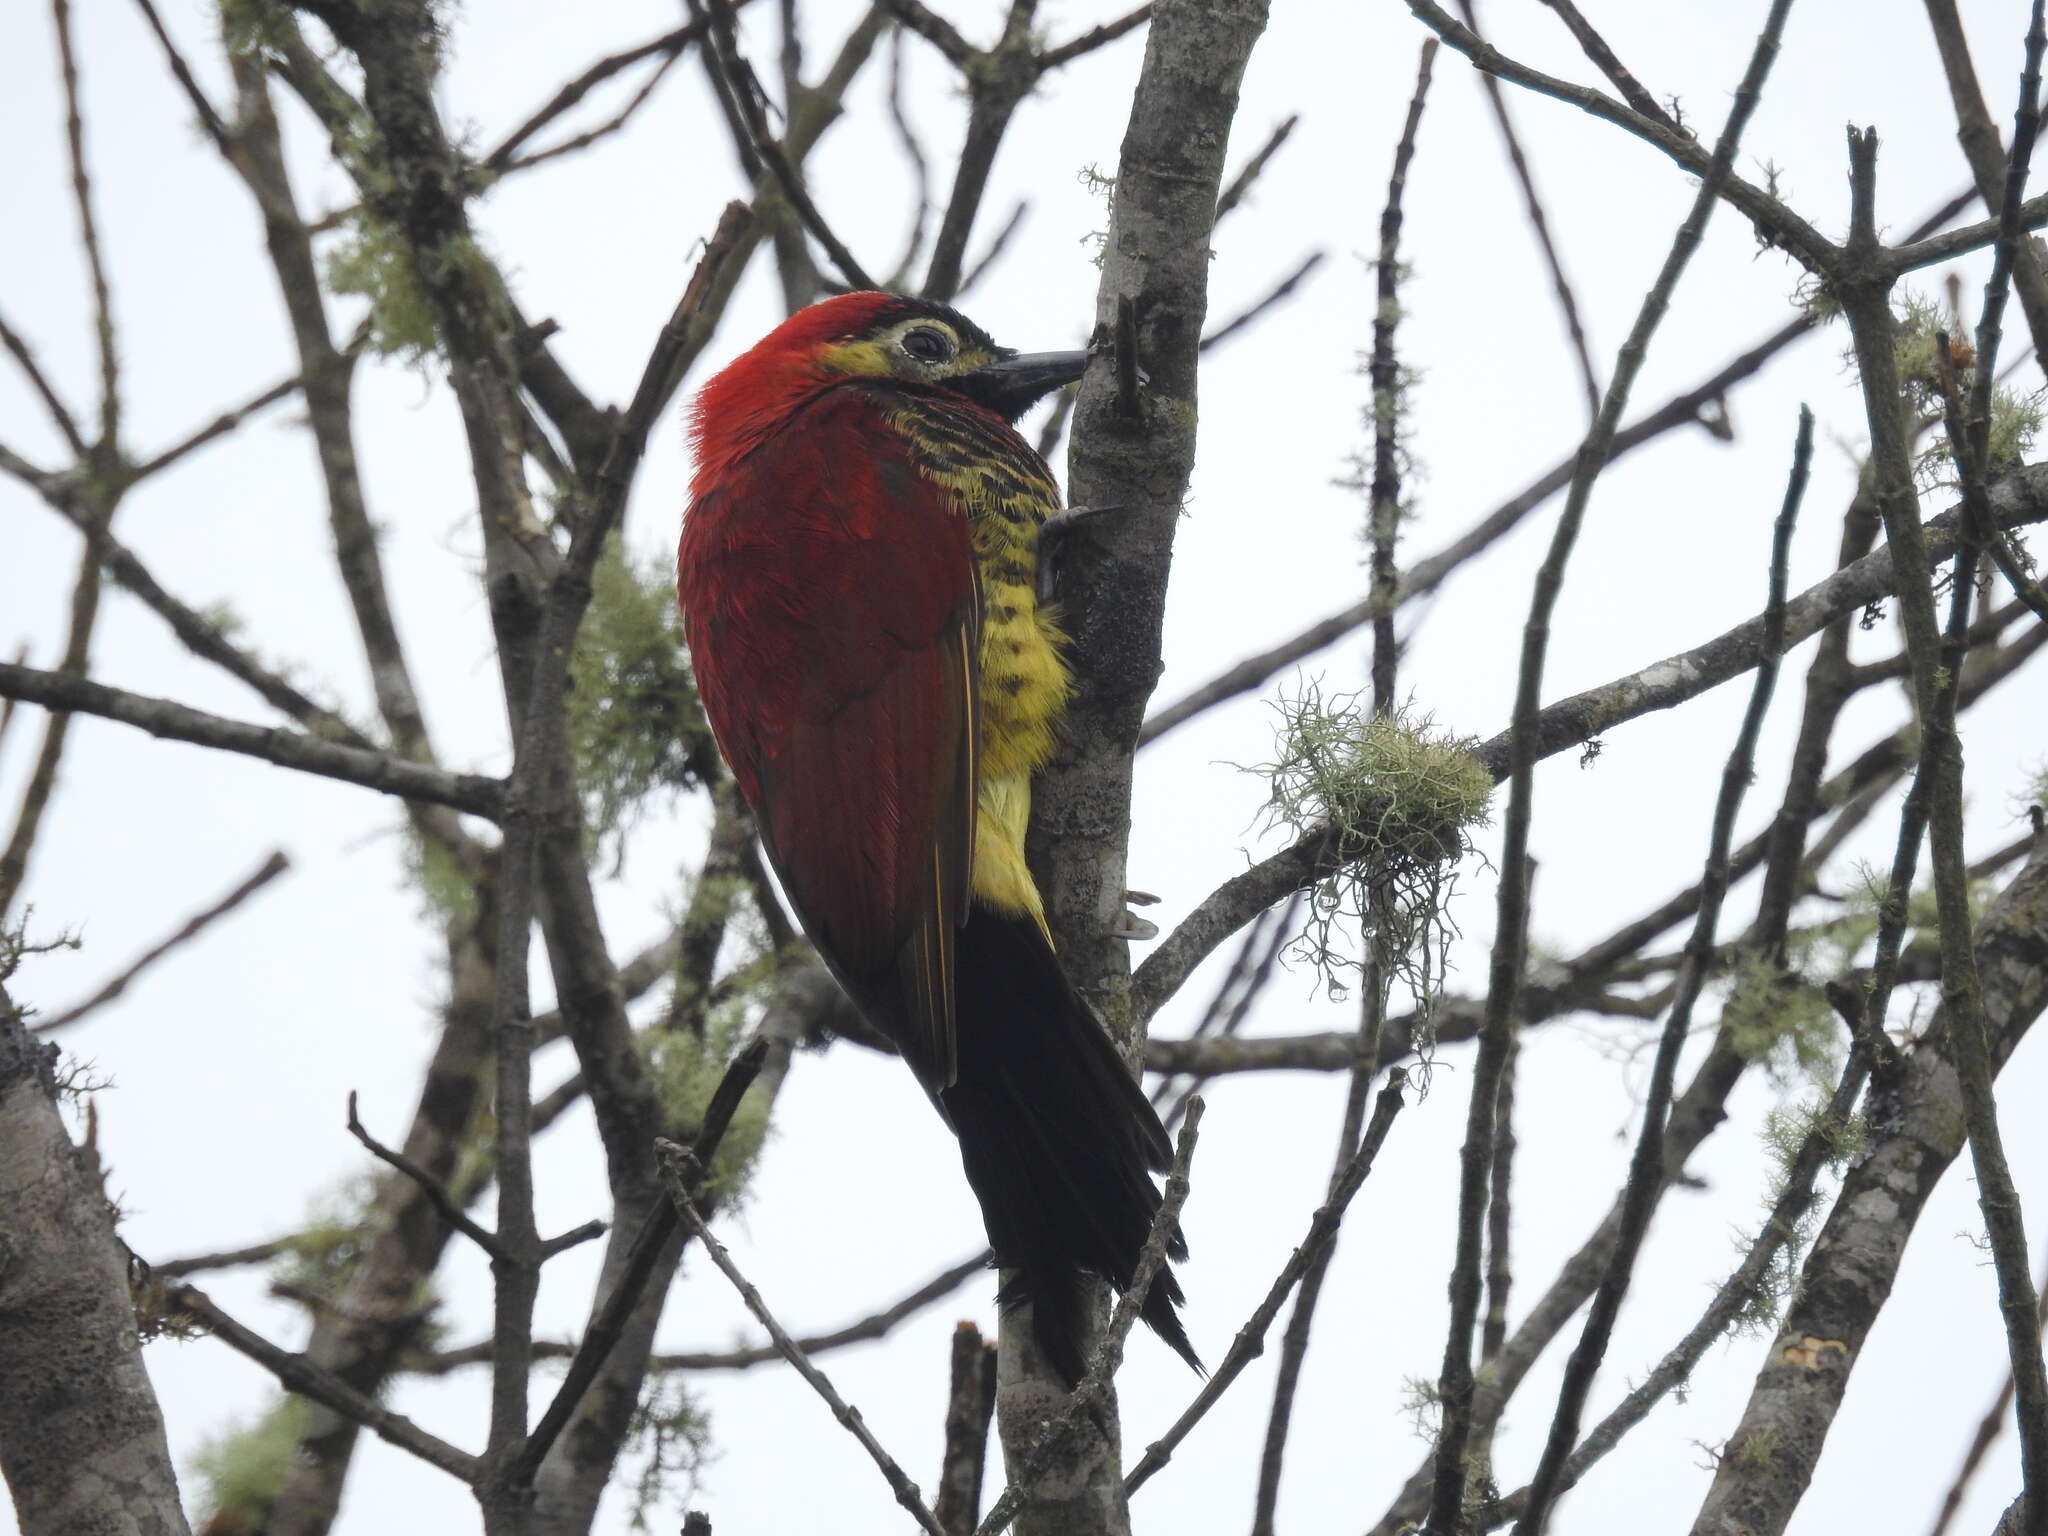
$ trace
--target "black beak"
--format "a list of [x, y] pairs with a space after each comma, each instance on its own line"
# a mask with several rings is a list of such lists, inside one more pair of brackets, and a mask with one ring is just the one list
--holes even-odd
[[1091, 354], [1081, 350], [1007, 356], [982, 368], [948, 381], [953, 389], [1012, 423], [1027, 409], [1050, 392], [1083, 376]]

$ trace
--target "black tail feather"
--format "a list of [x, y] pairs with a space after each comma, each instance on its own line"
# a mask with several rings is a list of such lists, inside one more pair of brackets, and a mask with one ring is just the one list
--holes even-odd
[[[1028, 918], [1001, 914], [977, 904], [958, 936], [956, 967], [958, 1080], [939, 1097], [960, 1139], [966, 1173], [983, 1209], [990, 1244], [1001, 1264], [1014, 1272], [998, 1298], [1004, 1305], [1031, 1304], [1035, 1342], [1071, 1385], [1083, 1374], [1087, 1322], [1080, 1277], [1085, 1271], [1127, 1289], [1161, 1201], [1150, 1172], [1168, 1166], [1170, 1146], [1155, 1112], [1127, 1071], [1093, 1012], [1068, 981], [1043, 936]], [[1175, 1310], [1184, 1296], [1171, 1271], [1161, 1268], [1140, 1312], [1145, 1322], [1197, 1371], [1203, 1370]], [[1171, 1258], [1186, 1258], [1186, 1244], [1176, 1229], [1168, 1245]]]

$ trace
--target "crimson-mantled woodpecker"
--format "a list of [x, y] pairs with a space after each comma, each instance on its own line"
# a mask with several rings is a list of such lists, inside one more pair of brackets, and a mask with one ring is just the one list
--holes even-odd
[[[1024, 851], [1032, 774], [1047, 762], [1070, 683], [1058, 628], [1036, 596], [1040, 527], [1060, 503], [1049, 469], [1011, 424], [1026, 407], [1083, 371], [1085, 353], [1015, 355], [951, 308], [881, 293], [856, 291], [800, 310], [711, 380], [694, 403], [696, 469], [679, 552], [679, 595], [695, 673], [707, 715], [803, 928], [865, 1016], [895, 1043], [957, 1136], [995, 1256], [1011, 1274], [1001, 1299], [1032, 1306], [1034, 1339], [1071, 1384], [1082, 1373], [1084, 1271], [1127, 1288], [1160, 1200], [1151, 1176], [1171, 1151], [1159, 1120], [1056, 958]], [[1145, 1301], [1144, 1320], [1200, 1369], [1177, 1314], [1178, 1283], [1162, 1271]]]

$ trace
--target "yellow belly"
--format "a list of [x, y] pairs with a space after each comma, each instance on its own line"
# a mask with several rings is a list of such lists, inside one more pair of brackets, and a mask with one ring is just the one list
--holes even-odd
[[[972, 889], [976, 897], [1003, 911], [1028, 913], [1044, 927], [1042, 903], [1025, 861], [1025, 839], [1030, 813], [1030, 778], [1053, 754], [1056, 727], [1071, 684], [1058, 652], [1059, 633], [1038, 607], [1031, 586], [989, 579], [987, 573], [1001, 562], [982, 560], [984, 597], [981, 681], [981, 744], [977, 831]], [[1028, 568], [1035, 574], [1035, 547]]]
[[972, 892], [976, 898], [1002, 911], [1029, 914], [1044, 928], [1042, 901], [1024, 860], [1031, 777], [1050, 759], [1071, 682], [1060, 654], [1063, 641], [1052, 615], [1040, 608], [1036, 596], [1039, 525], [1060, 506], [1057, 488], [1043, 464], [1014, 433], [976, 418], [909, 399], [892, 420], [917, 451], [919, 470], [951, 495], [970, 522], [981, 604], [979, 773]]

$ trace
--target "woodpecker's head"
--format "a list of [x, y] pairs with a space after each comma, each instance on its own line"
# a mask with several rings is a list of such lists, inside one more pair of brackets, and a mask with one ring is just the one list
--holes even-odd
[[866, 291], [837, 297], [803, 310], [781, 329], [802, 328], [817, 338], [810, 353], [817, 369], [827, 376], [892, 379], [944, 389], [961, 395], [1011, 421], [1049, 392], [1081, 376], [1088, 359], [1083, 351], [1024, 354], [997, 345], [987, 333], [954, 309], [933, 302]]
[[1021, 355], [1000, 346], [961, 313], [938, 303], [865, 290], [829, 298], [793, 314], [707, 383], [693, 411], [701, 461], [742, 453], [772, 430], [820, 388], [848, 379], [892, 380], [951, 392], [1012, 422], [1037, 400], [1083, 373], [1089, 354], [1079, 351]]

